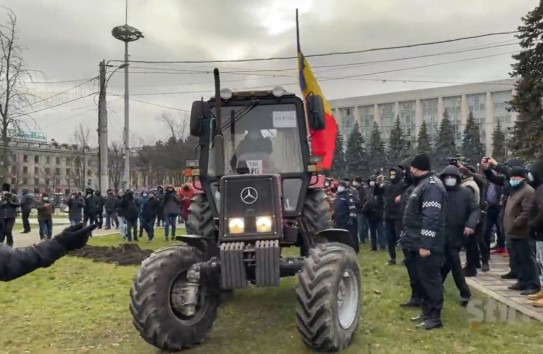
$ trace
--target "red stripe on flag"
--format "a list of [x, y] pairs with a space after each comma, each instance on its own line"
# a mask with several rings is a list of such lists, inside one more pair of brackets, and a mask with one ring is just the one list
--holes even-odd
[[335, 142], [338, 129], [337, 123], [332, 115], [328, 113], [325, 113], [325, 129], [318, 131], [311, 131], [311, 147], [312, 155], [322, 156], [322, 167], [327, 170], [331, 168], [335, 149]]

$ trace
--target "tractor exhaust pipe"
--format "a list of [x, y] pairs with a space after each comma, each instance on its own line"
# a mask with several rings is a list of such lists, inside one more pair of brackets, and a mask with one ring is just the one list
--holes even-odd
[[215, 95], [216, 123], [216, 130], [213, 143], [214, 143], [215, 171], [216, 175], [219, 177], [223, 176], [225, 171], [225, 155], [224, 138], [222, 130], [222, 116], [221, 112], [222, 100], [220, 96], [220, 76], [218, 68], [214, 68]]

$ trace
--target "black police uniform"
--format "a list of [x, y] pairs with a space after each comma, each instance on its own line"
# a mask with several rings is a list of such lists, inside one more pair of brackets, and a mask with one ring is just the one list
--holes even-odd
[[[446, 191], [442, 183], [431, 171], [415, 179], [415, 187], [408, 199], [403, 218], [403, 231], [400, 243], [408, 252], [408, 269], [413, 277], [414, 292], [420, 294], [422, 298], [422, 320], [440, 320], [443, 301], [443, 289], [441, 271], [443, 260], [445, 239], [444, 234], [444, 203], [446, 199]], [[430, 250], [430, 255], [422, 258], [419, 254], [420, 249]]]

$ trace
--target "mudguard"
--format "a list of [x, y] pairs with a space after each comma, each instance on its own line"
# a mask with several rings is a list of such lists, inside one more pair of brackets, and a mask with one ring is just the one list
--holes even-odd
[[176, 236], [175, 240], [183, 242], [190, 246], [195, 248], [199, 250], [205, 254], [207, 259], [218, 256], [219, 254], [218, 249], [215, 243], [215, 241], [207, 237], [196, 235], [184, 235], [180, 236]]
[[324, 189], [325, 187], [326, 176], [324, 175], [312, 175], [310, 179], [309, 189]]
[[329, 242], [336, 242], [344, 244], [349, 246], [356, 250], [357, 248], [351, 235], [347, 230], [343, 229], [339, 229], [331, 228], [333, 229], [328, 229], [320, 231], [315, 235], [317, 238], [320, 236], [327, 240]]

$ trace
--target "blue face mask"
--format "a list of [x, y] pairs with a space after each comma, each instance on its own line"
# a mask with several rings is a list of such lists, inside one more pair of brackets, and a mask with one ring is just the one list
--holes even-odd
[[518, 180], [510, 180], [510, 185], [514, 188], [520, 185], [522, 181]]

